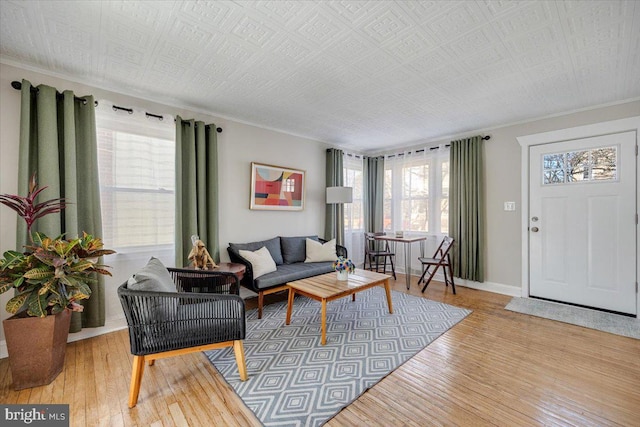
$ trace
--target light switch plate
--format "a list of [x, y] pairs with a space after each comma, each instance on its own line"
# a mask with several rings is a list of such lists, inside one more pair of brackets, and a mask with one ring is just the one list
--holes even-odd
[[506, 201], [508, 202], [504, 202], [504, 210], [507, 211], [515, 211], [516, 209], [516, 203], [511, 201]]

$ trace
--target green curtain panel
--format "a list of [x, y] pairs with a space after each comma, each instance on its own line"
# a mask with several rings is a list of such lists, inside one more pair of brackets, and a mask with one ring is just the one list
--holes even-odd
[[[38, 185], [48, 187], [39, 197], [39, 201], [63, 196], [69, 202], [61, 214], [51, 214], [34, 223], [33, 229], [54, 237], [63, 234], [68, 238], [73, 238], [85, 232], [98, 237], [102, 236], [102, 227], [98, 173], [97, 142], [95, 119], [95, 106], [93, 96], [75, 97], [72, 91], [57, 92], [55, 88], [43, 85], [33, 88], [29, 81], [22, 80], [19, 155], [19, 168], [18, 191], [21, 196], [27, 194], [31, 174], [37, 173]], [[85, 308], [82, 313], [73, 312], [70, 332], [77, 332], [83, 327], [104, 327], [105, 313], [104, 280], [102, 275], [97, 275], [97, 283], [90, 284], [92, 292], [91, 298], [82, 302]], [[23, 220], [19, 218], [17, 232], [17, 247], [20, 248], [28, 242], [26, 227]]]
[[483, 155], [483, 140], [480, 135], [470, 138], [451, 142], [450, 157], [450, 179], [449, 212], [450, 218], [449, 233], [455, 240], [452, 252], [454, 267], [454, 276], [479, 282], [484, 282], [485, 256], [484, 257], [485, 240], [484, 174]]
[[365, 227], [365, 232], [376, 232], [383, 231], [384, 226], [383, 222], [384, 216], [384, 156], [377, 157], [365, 157], [363, 165], [363, 187], [364, 198], [363, 202]]
[[187, 257], [192, 248], [191, 235], [197, 234], [205, 244], [213, 259], [219, 262], [218, 187], [218, 162], [216, 125], [205, 125], [202, 121], [183, 120], [179, 115], [176, 119], [176, 214], [175, 221], [176, 245], [175, 258], [176, 266], [185, 266], [189, 264]]
[[[343, 204], [326, 204], [325, 229], [325, 239], [329, 240], [335, 238], [337, 244], [344, 245], [344, 208]], [[344, 186], [343, 155], [343, 151], [338, 149], [327, 149], [326, 156], [326, 187], [340, 186]]]

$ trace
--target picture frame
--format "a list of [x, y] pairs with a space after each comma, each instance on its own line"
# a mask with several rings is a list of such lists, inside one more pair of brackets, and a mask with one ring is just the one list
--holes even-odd
[[250, 209], [255, 210], [302, 211], [304, 209], [305, 191], [305, 171], [297, 169], [254, 162], [251, 162], [251, 171]]

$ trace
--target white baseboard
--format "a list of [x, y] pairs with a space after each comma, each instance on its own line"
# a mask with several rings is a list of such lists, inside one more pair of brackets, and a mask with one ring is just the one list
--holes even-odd
[[[455, 278], [455, 282], [456, 286], [461, 286], [474, 289], [496, 293], [515, 297], [519, 297], [522, 295], [522, 291], [521, 287], [492, 282], [476, 282], [459, 278]], [[444, 275], [439, 271], [434, 276], [433, 280], [435, 280], [444, 283]], [[412, 274], [420, 277], [421, 272], [412, 269]]]
[[[85, 328], [78, 332], [69, 334], [67, 342], [72, 342], [89, 338], [120, 330], [127, 328], [126, 320], [123, 316], [119, 318], [112, 319], [105, 322], [105, 326], [94, 328]], [[0, 359], [8, 357], [6, 342], [7, 341], [3, 340], [0, 343]]]
[[456, 286], [461, 286], [469, 288], [501, 294], [510, 296], [515, 297], [520, 297], [522, 292], [520, 287], [512, 286], [498, 283], [490, 282], [477, 282], [456, 278], [455, 280]]

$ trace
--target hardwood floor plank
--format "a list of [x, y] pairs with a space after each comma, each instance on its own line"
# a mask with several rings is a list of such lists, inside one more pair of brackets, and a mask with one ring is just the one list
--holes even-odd
[[181, 408], [178, 402], [175, 402], [169, 405], [169, 412], [171, 413], [171, 417], [174, 426], [179, 427], [188, 427], [189, 425]]
[[[458, 286], [456, 296], [441, 283], [432, 282], [423, 295], [413, 279], [409, 294], [473, 310], [471, 314], [365, 393], [328, 422], [329, 427], [392, 426], [556, 426], [637, 426], [640, 408], [640, 341], [550, 320], [504, 310], [511, 297]], [[71, 426], [101, 425], [116, 426], [258, 426], [262, 425], [202, 353], [196, 353], [157, 361], [154, 366], [145, 368], [138, 405], [131, 410], [126, 406], [133, 358], [130, 353], [128, 332], [124, 330], [68, 344], [64, 370], [50, 385], [19, 391], [12, 390], [8, 359], [0, 359], [0, 400], [4, 403], [70, 403]], [[391, 281], [394, 291], [406, 292], [404, 276], [398, 274], [398, 280]], [[286, 300], [287, 293], [267, 295], [266, 303]], [[256, 299], [247, 301], [247, 309], [256, 308]]]
[[[98, 390], [106, 388], [111, 379], [106, 374], [107, 361], [106, 360], [108, 352], [104, 351], [106, 347], [107, 341], [106, 335], [101, 335], [92, 340], [91, 351], [91, 368], [94, 373], [96, 391], [95, 398], [95, 416], [100, 420], [106, 420], [111, 418], [109, 406], [109, 401], [106, 399], [101, 399]], [[105, 390], [108, 394], [108, 390]]]
[[73, 420], [74, 425], [87, 425], [86, 414], [86, 406], [87, 378], [91, 373], [87, 372], [83, 355], [84, 350], [88, 343], [83, 343], [75, 342], [67, 346], [69, 351], [71, 349], [75, 359], [75, 374], [72, 381], [65, 382], [65, 394], [71, 396], [70, 407], [70, 419]]

